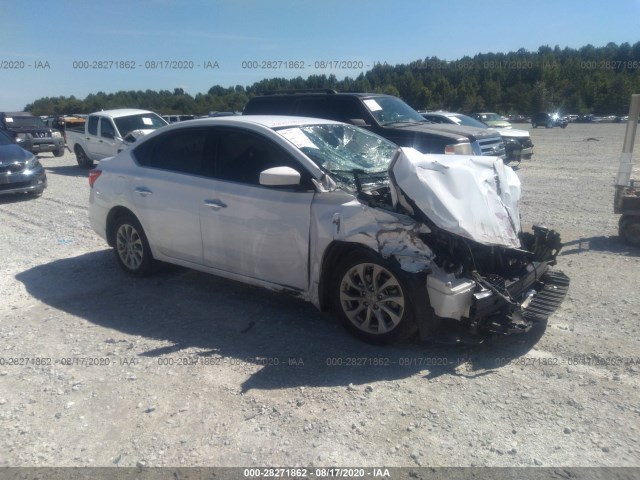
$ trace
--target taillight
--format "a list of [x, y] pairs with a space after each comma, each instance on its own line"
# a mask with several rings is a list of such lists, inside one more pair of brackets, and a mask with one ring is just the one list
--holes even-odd
[[92, 189], [93, 187], [95, 182], [98, 178], [101, 175], [102, 171], [98, 169], [92, 169], [89, 173], [89, 184]]

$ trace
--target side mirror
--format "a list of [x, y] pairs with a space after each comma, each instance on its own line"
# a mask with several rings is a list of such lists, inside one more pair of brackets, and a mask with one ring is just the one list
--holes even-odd
[[261, 172], [259, 180], [260, 185], [269, 186], [292, 186], [299, 185], [301, 177], [300, 173], [291, 167], [282, 166], [280, 167], [275, 167], [267, 169]]
[[358, 119], [349, 119], [349, 123], [350, 123], [355, 126], [364, 127], [369, 126], [364, 119], [356, 118]]

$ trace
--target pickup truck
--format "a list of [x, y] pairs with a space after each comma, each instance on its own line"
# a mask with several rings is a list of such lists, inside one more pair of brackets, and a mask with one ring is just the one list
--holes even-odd
[[67, 127], [67, 145], [70, 151], [75, 153], [78, 165], [89, 168], [93, 166], [95, 161], [114, 156], [131, 144], [138, 138], [166, 125], [168, 123], [155, 113], [146, 110], [132, 109], [117, 109], [97, 112], [89, 115], [83, 129], [76, 129], [72, 127]]

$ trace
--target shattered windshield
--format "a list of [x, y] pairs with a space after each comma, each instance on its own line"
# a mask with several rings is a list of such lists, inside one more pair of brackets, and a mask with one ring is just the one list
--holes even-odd
[[404, 124], [428, 123], [420, 114], [403, 101], [395, 97], [390, 96], [388, 97], [375, 97], [363, 100], [363, 102], [372, 114], [381, 125]]
[[291, 142], [311, 159], [319, 167], [332, 176], [336, 182], [353, 190], [360, 190], [365, 184], [380, 184], [388, 182], [388, 171], [389, 165], [398, 147], [394, 144], [380, 137], [365, 130], [348, 125], [338, 124], [314, 125], [282, 128], [278, 130], [279, 134]]

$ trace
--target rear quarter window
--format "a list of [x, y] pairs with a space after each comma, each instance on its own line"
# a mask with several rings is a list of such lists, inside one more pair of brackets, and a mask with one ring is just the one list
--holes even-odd
[[133, 154], [136, 161], [142, 166], [181, 173], [203, 175], [206, 169], [206, 159], [207, 135], [204, 129], [186, 129], [155, 137], [133, 148]]

